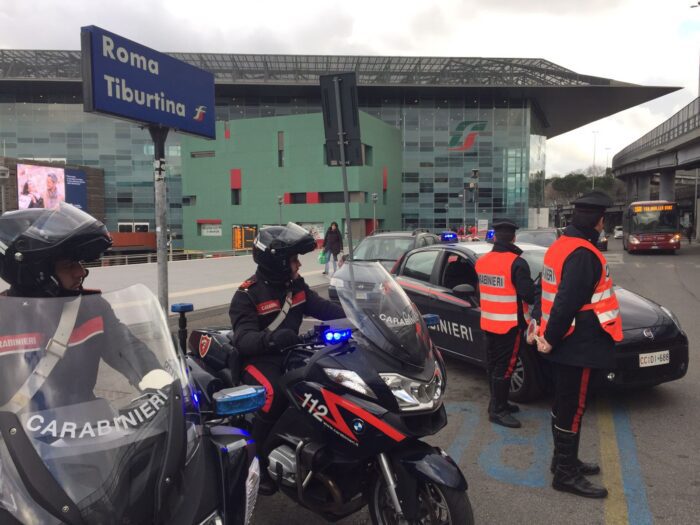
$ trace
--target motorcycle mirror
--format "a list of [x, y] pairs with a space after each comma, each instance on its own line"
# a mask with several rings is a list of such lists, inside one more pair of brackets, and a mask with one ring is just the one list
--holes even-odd
[[242, 385], [237, 387], [229, 388], [221, 390], [213, 394], [215, 409], [216, 414], [222, 416], [230, 416], [255, 412], [264, 406], [266, 399], [266, 389], [261, 386]]
[[435, 314], [425, 314], [422, 316], [425, 323], [427, 327], [435, 326], [439, 325], [440, 321], [440, 319], [439, 315]]
[[466, 284], [461, 284], [456, 286], [452, 289], [453, 293], [458, 296], [465, 296], [463, 297], [473, 296], [475, 293], [475, 289], [472, 285]]

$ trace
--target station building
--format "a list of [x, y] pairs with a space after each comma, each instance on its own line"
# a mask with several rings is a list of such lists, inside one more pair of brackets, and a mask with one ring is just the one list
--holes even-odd
[[[340, 167], [327, 167], [325, 159], [323, 116], [319, 113], [273, 117], [264, 117], [217, 122], [217, 139], [213, 141], [183, 136], [181, 140], [184, 244], [189, 249], [210, 251], [249, 249], [258, 227], [291, 221], [299, 223], [321, 240], [333, 220], [344, 230], [345, 207], [341, 171]], [[402, 144], [400, 130], [364, 113], [360, 113], [360, 126], [362, 133], [363, 167], [347, 167], [351, 224], [354, 240], [373, 232], [375, 214], [378, 229], [397, 229], [401, 227], [401, 184]]]
[[[360, 110], [400, 131], [401, 147], [400, 187], [395, 190], [400, 201], [400, 228], [439, 230], [482, 219], [510, 218], [525, 224], [528, 211], [528, 182], [531, 174], [544, 170], [547, 139], [676, 90], [668, 87], [646, 87], [578, 73], [542, 59], [354, 56], [316, 56], [171, 53], [175, 57], [212, 72], [215, 76], [218, 131], [225, 133], [234, 129], [238, 120], [320, 113], [318, 75], [346, 71], [357, 72]], [[154, 223], [152, 159], [153, 149], [148, 132], [133, 124], [82, 112], [80, 51], [0, 50], [0, 154], [14, 158], [61, 161], [105, 170], [105, 215], [109, 229], [118, 230], [120, 224]], [[186, 139], [172, 132], [167, 141], [169, 223], [177, 246], [183, 247], [183, 231], [193, 231], [201, 217], [182, 212], [193, 203], [186, 187], [193, 151], [182, 150]], [[326, 177], [327, 171], [319, 167], [303, 181], [283, 193], [316, 194], [317, 177]], [[478, 188], [473, 197], [464, 193], [474, 170], [478, 170]], [[370, 220], [371, 206], [358, 205], [356, 220]], [[349, 191], [363, 193], [363, 176], [357, 176]], [[298, 204], [299, 218], [288, 215], [285, 220], [312, 220]], [[264, 219], [255, 214], [234, 224], [251, 224]], [[304, 156], [291, 156], [284, 170], [303, 170], [290, 164]], [[251, 163], [255, 152], [252, 148], [244, 157]], [[309, 145], [312, 157], [321, 146]], [[247, 177], [242, 170], [242, 185]]]

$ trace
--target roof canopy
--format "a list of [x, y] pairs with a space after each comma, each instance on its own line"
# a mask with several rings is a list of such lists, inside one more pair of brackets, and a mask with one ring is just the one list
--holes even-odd
[[[210, 53], [169, 53], [174, 57], [212, 72], [217, 85], [217, 93], [250, 93], [252, 88], [263, 88], [266, 93], [281, 92], [280, 87], [293, 88], [296, 93], [308, 93], [317, 89], [319, 74], [353, 71], [357, 73], [360, 90], [446, 96], [489, 92], [494, 96], [529, 98], [545, 126], [544, 133], [549, 138], [679, 89], [671, 87], [646, 87], [605, 78], [579, 74], [543, 59], [530, 58], [402, 57], [371, 56], [214, 54]], [[81, 51], [0, 50], [0, 86], [31, 82], [81, 82]]]

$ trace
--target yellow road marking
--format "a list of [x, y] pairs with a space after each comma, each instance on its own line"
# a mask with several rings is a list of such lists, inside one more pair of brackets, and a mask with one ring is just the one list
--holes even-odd
[[609, 494], [605, 501], [604, 515], [606, 525], [627, 525], [629, 522], [626, 499], [623, 486], [620, 458], [615, 431], [615, 428], [611, 406], [607, 400], [598, 397], [597, 408], [600, 449], [603, 485], [608, 489]]

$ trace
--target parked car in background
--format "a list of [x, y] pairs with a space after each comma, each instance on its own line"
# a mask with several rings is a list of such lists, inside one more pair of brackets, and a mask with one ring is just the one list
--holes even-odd
[[[537, 229], [522, 229], [516, 231], [516, 242], [530, 243], [544, 247], [549, 247], [558, 238], [562, 235], [564, 228], [539, 228]], [[602, 232], [598, 241], [597, 246], [600, 251], [608, 251], [608, 239], [604, 231]]]
[[[390, 272], [398, 260], [407, 252], [413, 249], [441, 243], [439, 236], [423, 229], [417, 229], [411, 232], [395, 231], [379, 232], [366, 237], [360, 241], [354, 249], [353, 260], [360, 261], [375, 261], [380, 263]], [[331, 282], [328, 290], [329, 298], [334, 301], [338, 300], [337, 293]], [[348, 254], [341, 259], [341, 265], [348, 258]]]
[[[440, 318], [439, 324], [431, 327], [431, 338], [438, 348], [448, 354], [482, 367], [486, 367], [486, 354], [484, 334], [480, 327], [480, 307], [475, 263], [478, 258], [494, 248], [490, 243], [466, 243], [440, 244], [410, 251], [399, 262], [395, 271], [396, 280], [423, 314], [437, 314]], [[623, 325], [624, 340], [616, 344], [615, 365], [603, 374], [608, 384], [619, 387], [649, 386], [681, 378], [686, 374], [688, 365], [688, 339], [674, 314], [667, 308], [623, 288], [616, 287]], [[511, 384], [511, 399], [518, 401], [534, 399], [550, 386], [547, 364], [532, 347], [527, 347], [519, 354]], [[533, 244], [518, 243], [529, 266], [534, 279], [542, 272], [545, 248]]]
[[529, 243], [544, 247], [549, 247], [561, 234], [560, 230], [556, 228], [540, 228], [538, 229], [522, 229], [516, 230], [516, 242], [521, 243]]

